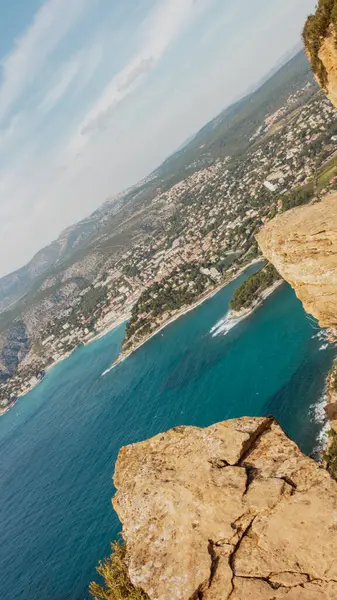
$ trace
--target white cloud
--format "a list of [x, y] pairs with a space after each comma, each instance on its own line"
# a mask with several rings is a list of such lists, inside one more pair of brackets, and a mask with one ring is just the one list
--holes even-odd
[[65, 94], [78, 73], [80, 67], [80, 63], [78, 60], [74, 59], [64, 65], [57, 73], [54, 81], [54, 85], [48, 89], [46, 94], [38, 109], [45, 114], [51, 110]]
[[22, 36], [17, 39], [12, 50], [1, 62], [3, 73], [2, 82], [0, 88], [0, 120], [4, 118], [11, 110], [27, 86], [33, 83], [36, 76], [41, 70], [52, 53], [69, 30], [89, 5], [89, 0], [48, 0], [37, 12], [31, 25]]
[[[3, 259], [0, 269], [7, 272], [27, 261], [34, 252], [57, 236], [61, 229], [90, 213], [107, 197], [130, 185], [153, 168], [184, 139], [211, 117], [275, 63], [275, 59], [299, 38], [301, 22], [314, 0], [271, 0], [267, 11], [264, 0], [257, 0], [253, 10], [247, 12], [248, 2], [229, 3], [221, 0], [55, 0], [46, 0], [31, 25], [15, 43], [11, 52], [2, 60], [3, 76], [0, 80], [0, 255]], [[96, 5], [103, 10], [89, 12]]]
[[103, 91], [79, 126], [75, 135], [69, 143], [69, 152], [76, 156], [86, 144], [88, 136], [96, 130], [101, 130], [109, 121], [115, 110], [124, 99], [135, 90], [149, 72], [154, 69], [168, 47], [181, 32], [193, 15], [199, 12], [203, 5], [208, 5], [207, 0], [201, 0], [197, 3], [193, 0], [162, 0], [142, 23], [142, 44], [135, 57], [116, 75], [112, 79]]
[[40, 110], [44, 115], [53, 109], [66, 94], [71, 86], [75, 83], [77, 92], [81, 91], [88, 83], [94, 74], [102, 59], [102, 47], [100, 43], [93, 43], [93, 45], [86, 50], [79, 51], [72, 57], [65, 61], [55, 74], [47, 83], [45, 94], [42, 101], [37, 108], [38, 113]]
[[[92, 45], [87, 49], [80, 51], [69, 57], [59, 66], [55, 73], [45, 77], [35, 87], [38, 92], [34, 102], [27, 106], [23, 106], [9, 119], [5, 119], [3, 125], [0, 129], [0, 156], [2, 160], [9, 155], [9, 151], [14, 147], [16, 156], [21, 153], [23, 147], [27, 142], [31, 146], [36, 137], [33, 133], [42, 126], [44, 120], [49, 114], [62, 100], [67, 98], [70, 90], [80, 97], [102, 61], [103, 57], [103, 51], [101, 42], [93, 41]], [[2, 151], [6, 155], [1, 155]]]

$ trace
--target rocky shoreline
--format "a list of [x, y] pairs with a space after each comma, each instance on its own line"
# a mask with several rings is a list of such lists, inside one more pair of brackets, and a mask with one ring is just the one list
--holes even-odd
[[337, 361], [335, 361], [328, 375], [327, 380], [327, 404], [325, 410], [330, 422], [331, 428], [337, 434], [337, 392], [336, 388], [337, 378]]

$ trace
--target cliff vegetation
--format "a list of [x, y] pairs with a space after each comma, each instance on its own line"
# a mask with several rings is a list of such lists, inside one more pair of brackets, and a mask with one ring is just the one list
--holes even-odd
[[323, 457], [325, 461], [327, 470], [333, 478], [337, 481], [337, 433], [330, 429], [329, 435], [330, 439], [329, 442], [328, 447]]
[[103, 579], [103, 585], [96, 582], [90, 582], [89, 590], [94, 600], [147, 600], [148, 596], [141, 590], [134, 587], [131, 583], [126, 562], [126, 548], [124, 542], [115, 541], [111, 546], [111, 553], [109, 557], [100, 562], [96, 570]]
[[303, 32], [303, 40], [307, 51], [309, 55], [313, 70], [323, 88], [326, 89], [327, 85], [327, 71], [325, 66], [319, 55], [323, 41], [329, 34], [330, 26], [335, 30], [337, 23], [337, 0], [319, 0], [315, 15], [310, 15], [307, 20]]

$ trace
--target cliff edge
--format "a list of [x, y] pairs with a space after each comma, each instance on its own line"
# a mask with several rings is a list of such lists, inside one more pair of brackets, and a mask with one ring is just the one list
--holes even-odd
[[[152, 600], [337, 600], [337, 483], [323, 467], [304, 455], [271, 417], [253, 418], [244, 417], [212, 425], [207, 428], [177, 427], [153, 438], [121, 449], [116, 463], [114, 481], [117, 491], [112, 503], [122, 523], [125, 546], [116, 559], [120, 576], [120, 556], [127, 574], [127, 595], [118, 592], [119, 579], [114, 580], [108, 572], [112, 562], [107, 561], [108, 581], [112, 590], [111, 596], [99, 591], [98, 598], [128, 597], [143, 600], [145, 594]], [[331, 195], [320, 202], [290, 210], [267, 223], [257, 237], [262, 253], [292, 286], [307, 312], [316, 317], [322, 327], [337, 328], [337, 195]], [[337, 108], [337, 0], [319, 0], [316, 14], [309, 17], [302, 36], [317, 79]], [[330, 472], [337, 472], [337, 442], [335, 437], [334, 465]], [[330, 418], [335, 419], [336, 405], [330, 405]], [[331, 374], [331, 387], [335, 380]], [[130, 585], [135, 593], [130, 595]]]
[[303, 40], [306, 52], [316, 79], [325, 91], [333, 104], [337, 107], [337, 40], [336, 36], [337, 30], [337, 0], [319, 0], [317, 5], [315, 14], [309, 16], [305, 24], [303, 32]]
[[[318, 319], [320, 326], [335, 329], [337, 324], [337, 195], [327, 196], [320, 202], [302, 207], [295, 208], [275, 218], [266, 224], [257, 236], [258, 243], [265, 257], [273, 264], [284, 279], [288, 281], [303, 304], [306, 311]], [[303, 32], [303, 39], [306, 51], [316, 78], [337, 109], [337, 0], [319, 0], [315, 14], [308, 16]]]
[[325, 72], [323, 86], [330, 100], [335, 107], [337, 107], [337, 54], [336, 35], [334, 29], [331, 28], [327, 36], [322, 41], [318, 55]]
[[206, 428], [178, 427], [149, 440], [122, 448], [117, 459], [114, 480], [117, 492], [112, 502], [123, 525], [123, 536], [126, 542], [128, 571], [133, 585], [145, 591], [151, 600], [193, 599], [216, 600], [331, 600], [337, 597], [337, 484], [324, 469], [303, 454], [272, 418], [241, 418], [219, 423]]
[[337, 328], [337, 195], [326, 196], [321, 202], [301, 207], [295, 208], [276, 217], [265, 225], [257, 236], [258, 243], [264, 255], [276, 268], [285, 280], [289, 282], [302, 302], [306, 311], [318, 319], [321, 327]]

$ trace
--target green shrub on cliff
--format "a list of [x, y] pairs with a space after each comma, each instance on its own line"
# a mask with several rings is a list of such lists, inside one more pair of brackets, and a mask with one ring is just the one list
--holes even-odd
[[96, 569], [104, 581], [103, 585], [96, 582], [91, 582], [89, 588], [90, 593], [95, 600], [122, 600], [126, 599], [133, 600], [148, 600], [148, 596], [140, 589], [133, 586], [129, 577], [126, 561], [126, 551], [125, 544], [117, 541], [111, 544], [111, 553], [109, 557], [100, 562]]
[[317, 76], [323, 88], [325, 88], [327, 83], [327, 73], [324, 65], [319, 57], [319, 52], [323, 39], [327, 36], [330, 24], [337, 26], [337, 0], [319, 0], [315, 14], [308, 17], [303, 32], [303, 39], [306, 49], [309, 54], [313, 70]]

